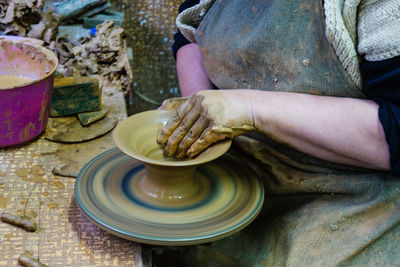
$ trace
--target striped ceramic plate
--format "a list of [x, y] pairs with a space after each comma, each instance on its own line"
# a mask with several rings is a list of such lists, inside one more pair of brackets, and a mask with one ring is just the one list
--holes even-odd
[[168, 208], [143, 201], [137, 194], [135, 189], [137, 178], [143, 176], [145, 171], [144, 164], [123, 153], [118, 149], [114, 148], [99, 155], [86, 164], [81, 171], [75, 183], [75, 192], [76, 200], [79, 206], [89, 219], [101, 228], [123, 238], [147, 244], [166, 245], [190, 245], [214, 241], [232, 234], [247, 226], [258, 214], [263, 204], [264, 193], [262, 184], [250, 167], [238, 158], [229, 153], [211, 162], [196, 167], [195, 177], [201, 181], [199, 196], [197, 202], [172, 208]]

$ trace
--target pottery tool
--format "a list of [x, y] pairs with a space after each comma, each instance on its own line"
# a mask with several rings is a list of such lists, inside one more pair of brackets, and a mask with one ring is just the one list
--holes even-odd
[[15, 216], [11, 214], [3, 213], [2, 213], [0, 217], [2, 221], [13, 225], [19, 226], [26, 229], [27, 231], [31, 231], [32, 232], [36, 231], [37, 225], [37, 223], [32, 221], [30, 218], [23, 216]]
[[41, 263], [39, 260], [32, 257], [27, 254], [27, 252], [23, 253], [25, 254], [20, 255], [19, 259], [18, 257], [18, 261], [22, 266], [29, 267], [47, 267], [48, 265]]

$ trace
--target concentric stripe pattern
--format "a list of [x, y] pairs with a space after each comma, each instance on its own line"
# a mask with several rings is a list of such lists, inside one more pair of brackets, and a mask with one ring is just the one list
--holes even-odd
[[197, 202], [193, 203], [180, 205], [173, 208], [146, 202], [137, 192], [140, 188], [140, 181], [146, 173], [144, 164], [122, 153], [117, 147], [99, 155], [86, 164], [79, 174], [75, 184], [75, 196], [79, 206], [89, 219], [101, 228], [123, 238], [147, 244], [168, 245], [189, 245], [213, 241], [235, 233], [247, 225], [256, 217], [262, 206], [264, 197], [264, 193], [262, 185], [258, 178], [248, 165], [236, 157], [229, 153], [211, 162], [196, 167], [195, 178], [200, 181]]

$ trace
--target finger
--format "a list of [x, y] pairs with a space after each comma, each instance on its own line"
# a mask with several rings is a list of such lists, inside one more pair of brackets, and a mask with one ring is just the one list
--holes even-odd
[[178, 148], [176, 156], [178, 158], [183, 158], [186, 154], [186, 152], [193, 143], [197, 140], [204, 130], [208, 125], [209, 121], [206, 117], [202, 116], [200, 116], [197, 121], [193, 124], [192, 128], [189, 131], [187, 135], [183, 138], [178, 147]]
[[207, 148], [211, 145], [221, 140], [225, 139], [229, 137], [229, 133], [224, 132], [216, 131], [211, 127], [207, 127], [203, 132], [199, 138], [191, 145], [186, 154], [191, 158], [196, 156]]
[[182, 139], [186, 136], [193, 125], [198, 119], [200, 115], [199, 104], [195, 104], [193, 108], [186, 115], [181, 123], [175, 130], [169, 138], [167, 143], [165, 147], [164, 148], [164, 154], [167, 156], [172, 156], [175, 154]]
[[167, 103], [168, 99], [166, 100], [164, 100], [161, 105], [161, 106], [158, 107], [157, 110], [168, 110], [165, 108], [168, 104]]
[[163, 144], [167, 143], [168, 139], [175, 130], [180, 124], [184, 118], [185, 116], [191, 109], [194, 104], [194, 99], [188, 99], [190, 100], [184, 102], [175, 112], [173, 116], [169, 118], [167, 122], [161, 130], [161, 131], [157, 137], [157, 142], [161, 144]]

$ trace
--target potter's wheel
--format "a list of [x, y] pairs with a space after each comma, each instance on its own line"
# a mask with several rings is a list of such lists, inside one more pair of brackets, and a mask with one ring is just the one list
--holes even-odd
[[209, 242], [225, 237], [234, 233], [245, 227], [256, 217], [262, 206], [264, 195], [262, 184], [248, 165], [233, 155], [229, 153], [213, 161], [197, 166], [194, 177], [199, 183], [191, 201], [177, 201], [177, 205], [165, 206], [147, 201], [136, 189], [140, 187], [141, 179], [145, 172], [144, 164], [121, 152], [117, 147], [99, 155], [84, 166], [77, 179], [75, 186], [75, 195], [78, 204], [88, 218], [101, 228], [123, 238], [147, 244], [166, 245], [188, 245]]

